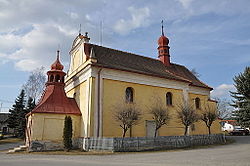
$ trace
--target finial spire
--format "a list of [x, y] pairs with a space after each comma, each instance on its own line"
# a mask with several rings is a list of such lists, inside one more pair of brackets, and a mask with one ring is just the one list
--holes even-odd
[[58, 48], [57, 53], [57, 60], [59, 60], [59, 56], [60, 52]]
[[60, 44], [58, 44], [57, 55], [57, 60], [59, 60], [60, 48]]
[[80, 23], [79, 31], [79, 35], [81, 35], [81, 25]]
[[162, 26], [161, 27], [162, 32], [162, 36], [164, 36], [164, 34], [163, 27], [164, 29], [163, 24], [163, 19], [161, 22]]

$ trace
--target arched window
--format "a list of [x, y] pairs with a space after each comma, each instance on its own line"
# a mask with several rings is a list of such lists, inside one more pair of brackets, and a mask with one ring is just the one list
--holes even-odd
[[52, 74], [50, 77], [50, 82], [53, 82], [54, 78], [54, 76]]
[[133, 102], [133, 88], [129, 87], [127, 89], [126, 87], [125, 96], [126, 102], [131, 103]]
[[200, 109], [200, 100], [197, 96], [197, 98], [195, 98], [195, 105], [196, 109]]
[[64, 82], [64, 76], [62, 76], [61, 81], [63, 84]]
[[166, 104], [168, 105], [172, 105], [172, 93], [170, 92], [169, 91], [166, 95]]
[[60, 76], [58, 75], [56, 75], [55, 80], [55, 82], [60, 82]]

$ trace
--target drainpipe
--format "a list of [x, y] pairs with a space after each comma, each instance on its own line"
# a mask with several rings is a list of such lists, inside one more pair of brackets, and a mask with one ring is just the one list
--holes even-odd
[[100, 137], [100, 118], [101, 120], [100, 114], [101, 109], [100, 111], [100, 109], [101, 105], [100, 107], [101, 103], [101, 98], [100, 93], [101, 89], [100, 85], [101, 87], [101, 72], [103, 68], [100, 68], [98, 72], [97, 81], [98, 81], [97, 84], [98, 82], [97, 93], [97, 137]]

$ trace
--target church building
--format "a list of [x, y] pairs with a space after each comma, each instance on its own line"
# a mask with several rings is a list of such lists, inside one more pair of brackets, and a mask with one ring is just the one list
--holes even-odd
[[[184, 126], [176, 119], [178, 106], [183, 103], [190, 103], [199, 114], [207, 104], [216, 106], [216, 102], [210, 99], [210, 92], [212, 88], [202, 82], [184, 66], [171, 62], [170, 55], [169, 39], [164, 34], [162, 29], [162, 33], [158, 40], [158, 46], [155, 58], [151, 58], [97, 45], [91, 43], [87, 33], [84, 35], [80, 34], [74, 39], [70, 53], [70, 65], [66, 75], [63, 71], [63, 66], [59, 60], [59, 51], [56, 62], [52, 64], [51, 69], [48, 73], [48, 80], [46, 84], [46, 89], [40, 101], [36, 107], [28, 116], [27, 138], [29, 142], [36, 140], [45, 140], [58, 141], [62, 140], [63, 126], [63, 121], [65, 116], [71, 116], [73, 121], [73, 138], [84, 137], [122, 137], [122, 130], [114, 118], [114, 109], [123, 103], [134, 103], [141, 111], [142, 117], [138, 125], [133, 126], [126, 136], [137, 137], [154, 136], [154, 122], [153, 117], [149, 112], [149, 107], [155, 104], [157, 98], [161, 100], [164, 106], [168, 111], [171, 118], [168, 124], [159, 129], [158, 136], [183, 135], [184, 131]], [[207, 134], [208, 130], [203, 122], [196, 122], [188, 131], [190, 135], [199, 134]], [[215, 121], [212, 126], [211, 133], [220, 133], [220, 127], [218, 121]]]

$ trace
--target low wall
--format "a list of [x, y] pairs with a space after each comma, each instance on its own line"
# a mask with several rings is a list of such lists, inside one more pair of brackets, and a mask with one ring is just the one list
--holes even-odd
[[[225, 139], [223, 134], [212, 134], [210, 135], [203, 135], [181, 136], [160, 136], [155, 138], [151, 137], [125, 137], [124, 139], [119, 137], [109, 138], [77, 138], [72, 140], [73, 146], [74, 149], [78, 148], [79, 149], [87, 151], [94, 150], [108, 151], [119, 152], [139, 151], [156, 150], [163, 150], [183, 148], [198, 146], [217, 144], [224, 143]], [[32, 141], [29, 147], [29, 151], [44, 151], [63, 150], [63, 142], [41, 141]]]
[[162, 136], [154, 138], [142, 137], [127, 137], [123, 139], [121, 138], [79, 138], [78, 143], [79, 148], [80, 148], [87, 151], [92, 150], [105, 150], [117, 152], [124, 151], [137, 151], [158, 150], [162, 150], [182, 148], [197, 146], [209, 145], [216, 144], [224, 143], [225, 141], [223, 134], [213, 134], [209, 135], [203, 135], [181, 136]]
[[[33, 152], [48, 151], [63, 150], [64, 148], [63, 142], [61, 141], [31, 141], [30, 145], [29, 146], [28, 151]], [[72, 140], [73, 148], [74, 149], [78, 149], [83, 146], [82, 145], [81, 142], [80, 144], [81, 139], [77, 138]]]

